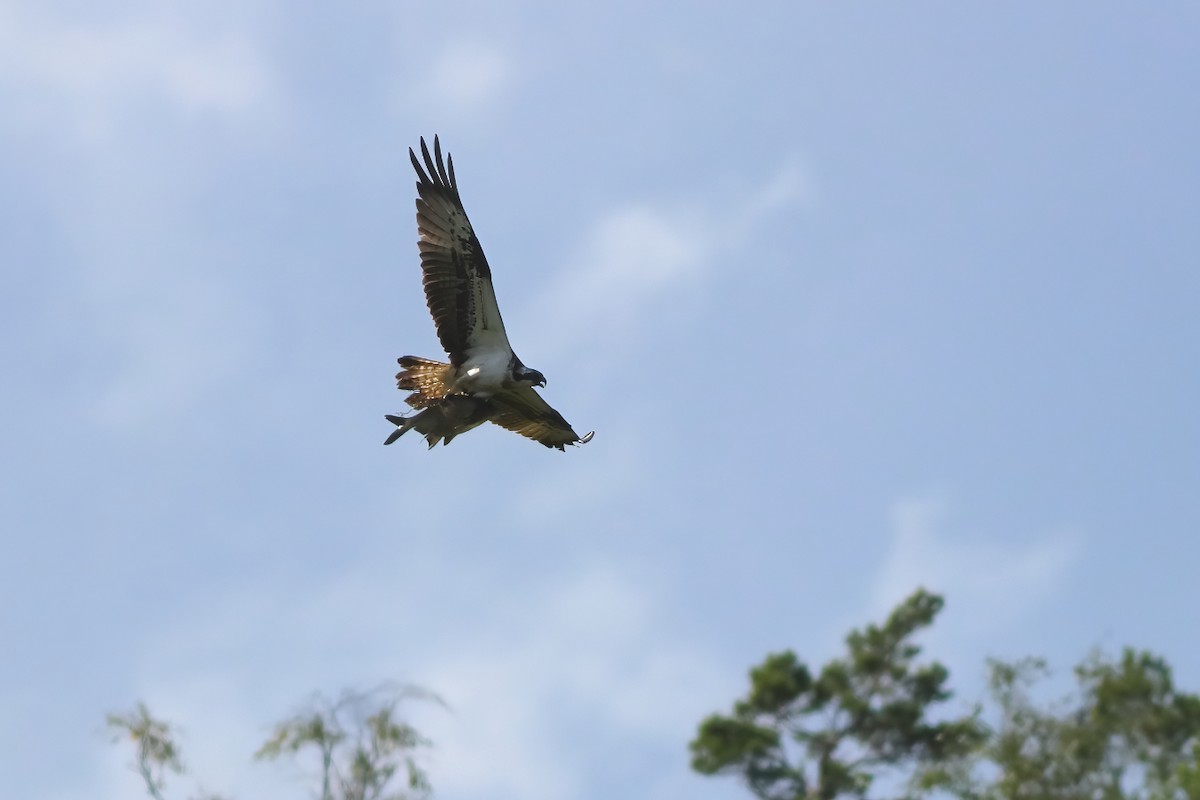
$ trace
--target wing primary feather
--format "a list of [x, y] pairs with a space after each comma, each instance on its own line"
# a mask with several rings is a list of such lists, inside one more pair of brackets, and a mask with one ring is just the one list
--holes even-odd
[[453, 181], [448, 174], [442, 154], [440, 146], [440, 141], [437, 135], [435, 135], [434, 148], [435, 163], [439, 177], [444, 185], [452, 192], [456, 192]]
[[435, 165], [438, 172], [438, 176], [444, 184], [448, 182], [445, 174], [445, 170], [443, 162], [443, 158], [440, 146], [440, 138], [435, 134], [434, 145], [434, 155]]
[[[425, 140], [421, 136], [420, 143], [423, 158], [428, 172], [428, 176], [423, 169], [421, 174], [426, 178], [428, 182], [433, 183], [432, 179], [437, 173], [434, 163]], [[435, 142], [436, 144], [436, 135]]]
[[[410, 159], [421, 180], [420, 182], [427, 182], [428, 178], [417, 157], [411, 146], [409, 149]], [[422, 138], [422, 146], [424, 144]]]

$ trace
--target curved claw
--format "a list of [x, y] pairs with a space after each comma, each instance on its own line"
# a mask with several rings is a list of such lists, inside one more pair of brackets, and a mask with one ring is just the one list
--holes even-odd
[[595, 431], [591, 431], [586, 434], [580, 438], [578, 444], [586, 444], [590, 442], [594, 436]]

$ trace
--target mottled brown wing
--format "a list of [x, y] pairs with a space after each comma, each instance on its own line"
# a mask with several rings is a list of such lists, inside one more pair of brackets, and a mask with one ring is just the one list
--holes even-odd
[[560, 413], [555, 410], [531, 387], [521, 386], [495, 395], [491, 399], [498, 411], [490, 421], [509, 430], [539, 442], [546, 446], [563, 450], [567, 444], [585, 443], [591, 439], [592, 433], [579, 437]]
[[428, 307], [435, 323], [440, 341], [455, 367], [466, 361], [468, 351], [478, 348], [510, 349], [496, 300], [489, 266], [461, 202], [455, 179], [452, 159], [443, 160], [439, 141], [435, 136], [433, 157], [422, 137], [420, 145], [424, 166], [410, 147], [410, 158], [418, 176], [417, 222], [424, 288]]

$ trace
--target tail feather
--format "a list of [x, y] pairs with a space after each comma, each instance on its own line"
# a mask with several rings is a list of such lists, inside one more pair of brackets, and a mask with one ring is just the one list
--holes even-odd
[[404, 369], [396, 375], [397, 387], [401, 390], [413, 392], [405, 401], [411, 406], [418, 408], [426, 408], [446, 397], [449, 392], [449, 381], [452, 365], [415, 356], [403, 356], [398, 359], [398, 363]]

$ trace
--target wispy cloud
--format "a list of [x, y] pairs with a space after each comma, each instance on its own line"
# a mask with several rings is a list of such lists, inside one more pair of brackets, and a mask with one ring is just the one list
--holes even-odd
[[[677, 752], [728, 680], [714, 655], [671, 633], [662, 602], [663, 582], [646, 581], [636, 568], [610, 562], [594, 562], [516, 585], [486, 571], [456, 581], [460, 591], [471, 587], [466, 614], [444, 608], [438, 592], [457, 560], [445, 553], [446, 567], [422, 571], [411, 581], [394, 579], [395, 568], [366, 563], [326, 587], [310, 587], [298, 603], [289, 587], [256, 585], [222, 598], [207, 598], [192, 620], [181, 620], [144, 654], [139, 693], [157, 713], [183, 726], [190, 762], [213, 790], [270, 798], [291, 796], [301, 781], [294, 768], [251, 765], [247, 757], [266, 734], [266, 724], [331, 676], [389, 676], [420, 681], [446, 700], [450, 711], [416, 702], [404, 711], [436, 744], [426, 759], [439, 796], [532, 800], [582, 796], [605, 768], [595, 749]], [[125, 777], [110, 770], [120, 757], [106, 752], [88, 786], [111, 785], [110, 798], [130, 789]], [[344, 665], [323, 663], [330, 652], [346, 654]], [[687, 771], [681, 755], [679, 773]]]
[[[544, 319], [544, 328], [554, 335], [539, 342], [539, 361], [544, 364], [571, 357], [578, 378], [577, 397], [594, 399], [610, 393], [612, 376], [602, 367], [622, 357], [645, 327], [682, 315], [706, 302], [712, 272], [724, 257], [753, 240], [778, 213], [804, 201], [809, 195], [808, 183], [795, 159], [788, 159], [760, 183], [728, 203], [701, 204], [679, 200], [631, 202], [602, 213], [582, 235], [573, 255], [540, 297], [529, 304], [527, 317]], [[645, 442], [650, 436], [644, 417], [646, 408], [621, 397], [599, 415], [582, 420], [579, 432], [596, 427], [602, 444], [593, 445], [586, 463], [529, 485], [513, 505], [514, 513], [529, 507], [538, 508], [540, 518], [553, 521], [600, 498], [612, 505], [615, 497], [633, 490], [646, 476]]]
[[483, 39], [463, 39], [446, 43], [402, 89], [403, 104], [408, 107], [415, 103], [423, 116], [435, 119], [458, 118], [477, 115], [495, 108], [505, 100], [513, 89], [518, 71], [518, 62], [514, 55], [497, 42]]
[[682, 201], [633, 202], [611, 210], [596, 220], [581, 240], [576, 253], [536, 306], [558, 310], [551, 329], [561, 333], [554, 344], [563, 350], [574, 346], [591, 331], [602, 329], [611, 349], [612, 340], [632, 336], [669, 296], [675, 302], [693, 297], [719, 258], [761, 233], [762, 226], [781, 209], [805, 199], [809, 194], [808, 184], [795, 160], [788, 160], [758, 187], [732, 202], [719, 205], [699, 205]]
[[70, 129], [86, 136], [106, 133], [115, 123], [124, 102], [140, 98], [158, 99], [182, 113], [238, 114], [259, 107], [272, 85], [271, 72], [261, 52], [245, 34], [233, 31], [202, 35], [168, 14], [116, 22], [87, 24], [23, 10], [20, 5], [0, 5], [0, 86], [7, 85], [20, 102], [15, 110], [42, 122], [45, 110], [65, 110], [76, 118]]
[[1013, 623], [1054, 589], [1078, 555], [1079, 536], [1065, 531], [1052, 532], [1025, 544], [987, 538], [947, 525], [948, 505], [943, 499], [915, 497], [897, 501], [890, 510], [892, 536], [889, 550], [872, 595], [873, 612], [879, 617], [920, 586], [942, 593], [975, 622], [976, 629], [993, 629]]
[[68, 259], [56, 263], [55, 302], [65, 310], [54, 335], [83, 342], [89, 413], [101, 424], [128, 427], [160, 412], [182, 413], [202, 395], [202, 389], [238, 369], [251, 340], [252, 314], [211, 253], [213, 232], [195, 224], [195, 186], [209, 178], [218, 146], [195, 149], [202, 135], [190, 125], [192, 117], [258, 121], [275, 94], [276, 82], [266, 55], [250, 29], [222, 18], [192, 19], [186, 6], [171, 4], [129, 12], [71, 16], [34, 3], [0, 3], [0, 99], [6, 104], [0, 127], [37, 140], [30, 160], [45, 169], [31, 186], [53, 215], [55, 237]]
[[712, 659], [666, 634], [655, 595], [647, 584], [605, 566], [594, 566], [555, 585], [539, 588], [539, 596], [520, 625], [495, 627], [481, 639], [436, 663], [430, 671], [457, 711], [437, 725], [436, 735], [441, 744], [438, 777], [449, 796], [505, 797], [534, 799], [579, 796], [597, 762], [582, 755], [592, 744], [619, 741], [678, 748], [723, 680]]

